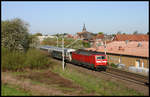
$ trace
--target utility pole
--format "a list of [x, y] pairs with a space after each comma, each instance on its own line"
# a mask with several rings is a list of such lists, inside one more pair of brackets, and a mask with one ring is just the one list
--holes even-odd
[[104, 40], [105, 42], [104, 46], [105, 54], [106, 56], [106, 36], [104, 36]]
[[56, 36], [57, 40], [57, 49], [58, 47], [58, 36]]
[[105, 47], [104, 45], [105, 49], [105, 56], [106, 54], [106, 39], [105, 42]]
[[62, 61], [62, 67], [64, 72], [64, 36], [63, 34], [62, 41], [62, 58], [63, 56]]

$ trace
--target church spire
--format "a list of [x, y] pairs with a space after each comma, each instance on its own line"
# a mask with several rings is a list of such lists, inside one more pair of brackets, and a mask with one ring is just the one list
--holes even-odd
[[84, 24], [82, 32], [86, 32], [86, 29], [85, 24]]

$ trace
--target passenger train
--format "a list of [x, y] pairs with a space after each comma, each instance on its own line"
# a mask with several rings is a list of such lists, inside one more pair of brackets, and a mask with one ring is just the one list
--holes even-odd
[[[64, 54], [65, 60], [66, 62], [70, 62], [75, 64], [87, 67], [97, 70], [103, 70], [105, 71], [107, 67], [107, 59], [105, 54], [103, 53], [93, 51], [89, 51], [81, 49], [75, 50], [76, 49], [64, 48]], [[62, 59], [62, 48], [51, 46], [40, 46], [40, 49], [43, 50], [47, 51], [51, 56], [58, 59]]]

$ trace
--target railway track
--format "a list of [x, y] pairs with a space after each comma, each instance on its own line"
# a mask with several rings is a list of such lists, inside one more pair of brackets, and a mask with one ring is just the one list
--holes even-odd
[[[145, 76], [133, 73], [122, 70], [120, 70], [115, 68], [107, 67], [109, 68], [105, 71], [99, 71], [101, 72], [95, 71], [94, 72], [98, 74], [102, 73], [106, 75], [108, 75], [114, 78], [116, 78], [120, 80], [123, 80], [124, 82], [127, 81], [125, 82], [129, 81], [128, 82], [136, 84], [141, 85], [145, 87], [148, 87], [149, 85], [149, 81], [148, 83], [149, 79], [148, 81], [149, 77], [147, 76]], [[69, 62], [69, 64], [74, 65], [76, 64], [74, 64]]]
[[119, 78], [130, 81], [134, 82], [139, 84], [148, 86], [149, 77], [147, 76], [137, 74], [129, 72], [122, 70], [121, 70], [114, 68], [108, 67], [107, 71], [104, 73], [107, 73], [108, 74], [116, 77]]
[[149, 87], [144, 83], [131, 79], [118, 75], [108, 72], [102, 71], [99, 72], [99, 71], [92, 70], [88, 68], [83, 68], [83, 66], [73, 64], [69, 63], [67, 63], [67, 67], [70, 68], [75, 68], [79, 71], [86, 74], [101, 78], [102, 79], [107, 81], [111, 81], [117, 83], [119, 83], [125, 86], [126, 87], [134, 90], [145, 94], [145, 95], [149, 95]]
[[[133, 73], [122, 70], [120, 70], [115, 68], [107, 67], [109, 68], [105, 71], [99, 71], [101, 72], [94, 70], [95, 73], [97, 73], [97, 75], [102, 73], [106, 75], [108, 75], [114, 78], [128, 82], [136, 84], [141, 85], [145, 87], [149, 87], [149, 83], [148, 80], [149, 82], [149, 77], [147, 76], [145, 76]], [[69, 62], [68, 64], [75, 65], [76, 67], [77, 65], [74, 64]], [[83, 67], [85, 67], [85, 66], [81, 66]], [[88, 69], [90, 68], [85, 68]], [[77, 66], [80, 66], [81, 67], [80, 65]]]
[[75, 68], [79, 71], [86, 74], [101, 78], [102, 79], [108, 81], [110, 81], [124, 85], [126, 87], [142, 93], [145, 95], [149, 95], [149, 89], [148, 85], [147, 85], [144, 83], [131, 79], [118, 75], [108, 72], [102, 71], [101, 72], [89, 69], [90, 68], [83, 68], [83, 66], [75, 65], [76, 64], [66, 63], [68, 64], [67, 67], [70, 68]]
[[105, 72], [101, 72], [101, 73], [112, 76], [113, 77], [117, 78], [121, 80], [127, 81], [137, 84], [145, 86], [147, 86], [145, 83], [137, 81], [137, 80], [130, 79], [122, 76], [113, 74], [111, 73]]

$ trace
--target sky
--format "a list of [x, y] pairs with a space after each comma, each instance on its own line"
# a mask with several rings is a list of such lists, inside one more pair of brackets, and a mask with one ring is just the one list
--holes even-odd
[[46, 2], [38, 1], [19, 1], [12, 1], [14, 2], [6, 1], [2, 1], [1, 5], [1, 19], [2, 21], [14, 19], [15, 18], [19, 18], [26, 22], [30, 25], [29, 28], [29, 33], [35, 34], [35, 33], [39, 32], [43, 34], [48, 34], [50, 35], [60, 33], [65, 33], [74, 34], [82, 31], [83, 26], [84, 22], [87, 30], [87, 31], [95, 33], [102, 32], [106, 34], [114, 34], [118, 32], [126, 33], [130, 34], [134, 32], [134, 31], [138, 31], [140, 33], [145, 33], [149, 32], [149, 6], [148, 1], [132, 1], [134, 2], [128, 1], [119, 1], [102, 1], [93, 1], [95, 2], [89, 1], [57, 1], [58, 2], [50, 1], [44, 1]]

